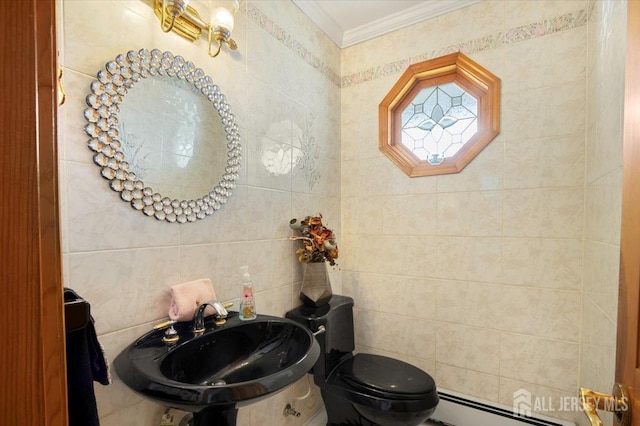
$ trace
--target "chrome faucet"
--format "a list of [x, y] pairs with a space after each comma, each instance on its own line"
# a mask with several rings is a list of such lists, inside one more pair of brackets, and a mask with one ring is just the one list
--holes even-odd
[[217, 301], [207, 301], [200, 304], [198, 308], [194, 317], [193, 332], [196, 334], [200, 334], [205, 331], [204, 322], [204, 313], [207, 306], [211, 306], [215, 311], [216, 321], [215, 320], [216, 325], [221, 325], [225, 323], [228, 313], [223, 304]]

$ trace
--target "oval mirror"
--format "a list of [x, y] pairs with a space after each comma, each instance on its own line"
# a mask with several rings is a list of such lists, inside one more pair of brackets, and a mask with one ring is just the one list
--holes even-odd
[[90, 136], [88, 146], [94, 153], [93, 160], [112, 189], [120, 194], [121, 199], [148, 216], [173, 223], [192, 222], [205, 217], [220, 209], [230, 195], [238, 176], [241, 157], [241, 143], [237, 125], [229, 104], [214, 81], [191, 62], [166, 51], [141, 49], [118, 55], [97, 73], [97, 79], [91, 83], [91, 91], [86, 98], [88, 108], [83, 112], [87, 122], [85, 133]]

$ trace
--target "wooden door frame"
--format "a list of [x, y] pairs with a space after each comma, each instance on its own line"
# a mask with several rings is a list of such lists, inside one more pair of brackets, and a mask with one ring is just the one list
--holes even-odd
[[627, 385], [630, 389], [632, 403], [631, 408], [635, 414], [632, 424], [640, 426], [640, 382], [638, 329], [640, 294], [640, 77], [640, 4], [639, 0], [628, 0], [628, 17], [626, 59], [624, 117], [623, 144], [622, 214], [620, 260], [620, 281], [618, 311], [618, 333], [616, 353], [616, 381]]
[[5, 65], [0, 72], [0, 83], [3, 90], [3, 100], [0, 104], [0, 127], [3, 137], [0, 144], [0, 283], [2, 290], [0, 301], [0, 325], [2, 329], [0, 345], [0, 375], [2, 382], [0, 402], [1, 424], [44, 426], [63, 426], [67, 423], [65, 352], [58, 197], [58, 166], [56, 137], [57, 99], [55, 8], [55, 0], [20, 0], [3, 2], [1, 35]]

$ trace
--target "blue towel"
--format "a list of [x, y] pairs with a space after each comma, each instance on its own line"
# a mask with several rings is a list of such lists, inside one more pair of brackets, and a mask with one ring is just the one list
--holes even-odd
[[[88, 314], [84, 324], [79, 325], [76, 319], [72, 328], [67, 320], [66, 346], [68, 406], [69, 426], [99, 426], [99, 419], [93, 385], [94, 380], [106, 386], [111, 382], [109, 367], [101, 345], [98, 341], [95, 330], [93, 318]], [[65, 287], [64, 294], [65, 302], [83, 300], [77, 293]]]

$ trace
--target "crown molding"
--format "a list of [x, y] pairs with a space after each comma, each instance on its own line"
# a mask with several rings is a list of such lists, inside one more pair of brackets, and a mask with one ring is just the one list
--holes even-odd
[[344, 32], [340, 26], [313, 1], [292, 0], [294, 4], [318, 26], [338, 47], [342, 48], [342, 43]]
[[345, 31], [313, 1], [291, 0], [299, 8], [315, 23], [341, 48], [348, 47], [380, 36], [393, 31], [427, 20], [482, 1], [483, 0], [429, 0], [417, 5], [364, 25]]
[[412, 7], [390, 15], [384, 18], [379, 19], [365, 25], [346, 31], [342, 38], [341, 48], [348, 47], [380, 36], [399, 29], [427, 20], [482, 1], [483, 0], [430, 0]]

